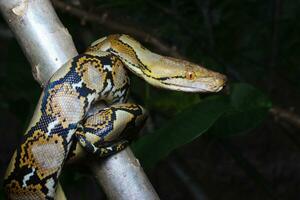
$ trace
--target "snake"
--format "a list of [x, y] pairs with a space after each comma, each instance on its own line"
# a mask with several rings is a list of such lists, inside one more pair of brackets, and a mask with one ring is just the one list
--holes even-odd
[[[153, 86], [164, 89], [188, 92], [219, 92], [226, 83], [226, 75], [207, 69], [200, 65], [187, 61], [161, 55], [150, 51], [133, 38], [124, 34], [114, 34], [99, 39], [92, 43], [85, 52], [76, 56], [65, 63], [50, 79], [43, 90], [28, 127], [13, 155], [5, 174], [4, 182], [5, 194], [8, 199], [54, 199], [59, 177], [73, 146], [78, 144], [89, 153], [93, 154], [99, 157], [106, 157], [124, 149], [128, 144], [130, 140], [125, 132], [141, 125], [146, 119], [146, 111], [139, 105], [132, 103], [128, 103], [128, 96], [130, 83], [128, 73], [129, 71]], [[87, 114], [102, 101], [107, 107], [99, 109], [91, 115]]]

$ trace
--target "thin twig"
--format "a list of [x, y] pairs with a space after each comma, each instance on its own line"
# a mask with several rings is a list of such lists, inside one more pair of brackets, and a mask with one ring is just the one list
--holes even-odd
[[175, 153], [174, 156], [171, 156], [171, 159], [168, 160], [167, 164], [176, 177], [183, 183], [183, 187], [188, 190], [192, 198], [192, 199], [203, 200], [208, 200], [208, 198], [203, 189], [201, 185], [197, 179], [194, 175], [194, 174], [191, 170], [179, 156]]
[[59, 9], [63, 11], [67, 12], [81, 19], [83, 18], [87, 21], [95, 22], [111, 30], [136, 36], [139, 39], [143, 41], [151, 44], [156, 48], [160, 50], [163, 53], [176, 57], [180, 57], [179, 53], [177, 52], [176, 48], [169, 47], [168, 45], [164, 44], [161, 40], [147, 32], [141, 30], [131, 26], [118, 23], [108, 18], [108, 13], [104, 13], [101, 15], [96, 14], [85, 11], [59, 0], [52, 0], [54, 6]]
[[299, 115], [296, 114], [292, 112], [285, 109], [284, 109], [277, 107], [272, 107], [274, 108], [270, 109], [270, 112], [275, 118], [276, 119], [284, 120], [290, 123], [296, 127], [300, 129], [300, 119]]

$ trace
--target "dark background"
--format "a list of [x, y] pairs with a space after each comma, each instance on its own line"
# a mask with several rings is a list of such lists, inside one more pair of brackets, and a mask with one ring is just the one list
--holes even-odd
[[[131, 146], [145, 168], [150, 179], [161, 199], [219, 199], [299, 199], [300, 183], [300, 145], [298, 116], [300, 95], [300, 69], [299, 65], [300, 41], [300, 1], [267, 0], [263, 1], [255, 0], [175, 0], [165, 1], [151, 0], [147, 1], [139, 0], [70, 0], [60, 1], [53, 1], [60, 18], [71, 34], [80, 53], [92, 42], [103, 36], [115, 33], [126, 33], [134, 37], [151, 50], [166, 55], [184, 58], [203, 65], [227, 75], [229, 80], [227, 87], [217, 95], [186, 94], [155, 89], [133, 75], [131, 84], [132, 98], [149, 109], [150, 117], [143, 131], [144, 137]], [[0, 154], [0, 176], [2, 177], [11, 156], [30, 119], [41, 90], [31, 75], [30, 66], [4, 20], [0, 18], [0, 131], [1, 135]], [[69, 166], [64, 171], [62, 179], [68, 199], [106, 199], [104, 194], [86, 169], [79, 166]], [[2, 189], [0, 198], [4, 199]]]

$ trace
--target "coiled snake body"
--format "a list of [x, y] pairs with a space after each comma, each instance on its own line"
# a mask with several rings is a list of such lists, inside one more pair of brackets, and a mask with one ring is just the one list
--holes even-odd
[[[13, 155], [5, 176], [5, 189], [8, 199], [53, 199], [59, 175], [70, 150], [75, 134], [80, 143], [87, 151], [103, 157], [124, 149], [128, 142], [123, 131], [130, 127], [137, 127], [145, 118], [145, 112], [140, 105], [126, 103], [128, 94], [129, 81], [125, 67], [154, 86], [174, 90], [193, 92], [215, 92], [221, 90], [225, 82], [225, 76], [206, 69], [190, 62], [162, 56], [151, 52], [143, 47], [132, 38], [126, 35], [113, 35], [99, 39], [93, 43], [86, 52], [73, 58], [64, 65], [54, 74], [43, 91], [30, 124], [19, 146]], [[85, 116], [90, 107], [99, 101], [103, 101], [111, 107], [101, 109], [92, 116]]]

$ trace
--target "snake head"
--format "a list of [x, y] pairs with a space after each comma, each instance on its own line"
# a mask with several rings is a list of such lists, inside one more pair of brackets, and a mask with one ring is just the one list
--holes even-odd
[[144, 78], [152, 85], [171, 90], [174, 90], [186, 92], [217, 92], [221, 90], [224, 86], [227, 80], [226, 76], [219, 73], [205, 68], [201, 66], [187, 61], [158, 55], [157, 59], [153, 59], [152, 64], [147, 66], [153, 66], [148, 70], [152, 70], [146, 73], [150, 75]]
[[112, 35], [100, 39], [94, 42], [89, 50], [92, 51], [107, 51], [117, 56], [125, 65], [128, 69], [155, 87], [158, 87], [170, 90], [174, 90], [186, 92], [217, 92], [222, 89], [226, 82], [226, 76], [223, 75], [217, 72], [212, 71], [201, 66], [184, 60], [169, 57], [156, 54], [143, 47], [139, 42], [127, 35]]

